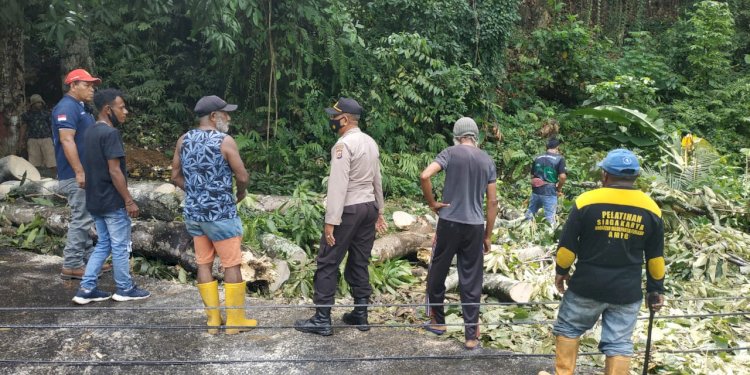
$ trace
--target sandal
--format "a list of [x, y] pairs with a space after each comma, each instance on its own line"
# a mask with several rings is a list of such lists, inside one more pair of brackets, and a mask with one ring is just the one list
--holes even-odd
[[433, 327], [433, 325], [437, 325], [430, 321], [426, 322], [422, 325], [423, 329], [427, 331], [437, 335], [441, 335], [445, 333], [447, 329], [438, 329]]
[[468, 350], [475, 350], [481, 348], [481, 345], [479, 340], [477, 339], [470, 339], [465, 341], [464, 348]]

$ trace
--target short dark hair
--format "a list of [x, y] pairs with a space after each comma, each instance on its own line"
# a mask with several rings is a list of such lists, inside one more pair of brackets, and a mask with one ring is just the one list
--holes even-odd
[[609, 177], [611, 181], [616, 182], [633, 182], [639, 177], [638, 175], [626, 176], [618, 176], [611, 174], [607, 172]]
[[110, 105], [114, 102], [117, 97], [124, 97], [121, 91], [117, 89], [111, 88], [107, 88], [96, 91], [93, 99], [95, 106], [98, 111], [102, 110], [105, 105]]

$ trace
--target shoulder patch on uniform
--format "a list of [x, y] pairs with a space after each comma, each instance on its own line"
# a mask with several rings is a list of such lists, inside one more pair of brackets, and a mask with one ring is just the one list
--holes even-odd
[[335, 147], [335, 155], [336, 159], [341, 159], [343, 156], [344, 144], [337, 144]]

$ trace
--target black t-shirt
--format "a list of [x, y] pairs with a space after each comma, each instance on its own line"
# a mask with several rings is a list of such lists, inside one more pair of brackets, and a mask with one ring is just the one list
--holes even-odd
[[84, 148], [86, 152], [82, 161], [86, 178], [86, 208], [93, 214], [104, 214], [125, 207], [124, 200], [116, 190], [109, 172], [108, 160], [119, 159], [121, 172], [126, 176], [126, 170], [124, 146], [119, 131], [103, 122], [98, 122], [88, 129], [84, 137]]

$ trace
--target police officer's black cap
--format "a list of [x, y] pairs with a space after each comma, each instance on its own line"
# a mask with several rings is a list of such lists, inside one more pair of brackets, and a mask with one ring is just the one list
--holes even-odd
[[340, 114], [345, 113], [356, 115], [361, 115], [363, 110], [361, 106], [356, 100], [349, 98], [342, 97], [330, 108], [326, 108], [325, 111], [329, 116], [335, 116]]
[[198, 117], [202, 117], [207, 115], [215, 111], [231, 112], [237, 110], [237, 105], [233, 104], [229, 104], [225, 101], [219, 97], [215, 95], [211, 95], [202, 97], [196, 104], [194, 108], [194, 111]]

